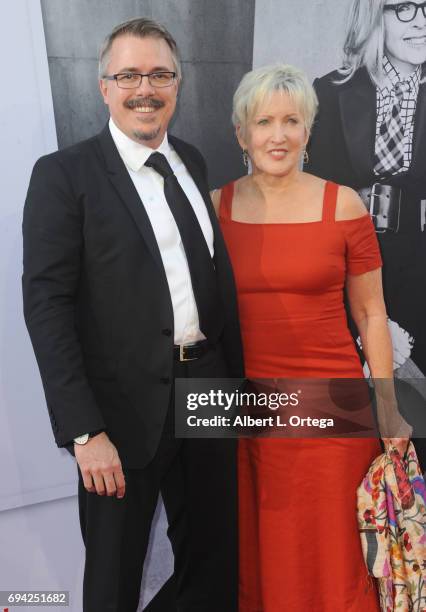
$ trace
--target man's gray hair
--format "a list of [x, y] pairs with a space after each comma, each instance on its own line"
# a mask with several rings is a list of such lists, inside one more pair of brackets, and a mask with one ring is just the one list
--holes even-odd
[[99, 56], [99, 78], [102, 79], [106, 74], [109, 61], [110, 51], [113, 43], [116, 38], [127, 35], [141, 38], [150, 37], [163, 39], [168, 45], [171, 51], [175, 67], [177, 78], [181, 79], [181, 69], [178, 49], [176, 42], [168, 30], [161, 24], [153, 20], [146, 18], [134, 18], [116, 26], [108, 36], [104, 40], [101, 46]]
[[311, 84], [304, 73], [296, 67], [286, 64], [277, 64], [259, 68], [246, 73], [234, 94], [232, 119], [234, 126], [239, 125], [244, 135], [248, 121], [252, 118], [260, 104], [269, 96], [277, 91], [287, 93], [293, 100], [297, 106], [303, 118], [308, 134], [310, 131], [317, 111], [318, 103], [316, 94]]

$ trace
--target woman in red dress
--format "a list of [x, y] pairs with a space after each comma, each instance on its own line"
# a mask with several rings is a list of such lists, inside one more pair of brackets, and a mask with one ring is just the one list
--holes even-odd
[[[372, 221], [357, 194], [349, 188], [341, 187], [299, 170], [316, 110], [316, 95], [303, 73], [291, 66], [280, 65], [253, 70], [244, 77], [235, 95], [233, 118], [239, 142], [253, 172], [213, 193], [213, 198], [230, 254], [237, 284], [246, 370], [248, 378], [344, 378], [364, 376], [346, 320], [342, 291], [346, 288], [352, 315], [357, 324], [373, 378], [392, 378], [392, 351], [381, 285], [381, 261]], [[257, 438], [239, 440], [240, 559], [240, 612], [376, 612], [380, 606], [363, 561], [356, 522], [356, 490], [373, 459], [381, 452], [378, 439], [298, 439]], [[396, 413], [393, 417], [394, 429], [405, 424]]]

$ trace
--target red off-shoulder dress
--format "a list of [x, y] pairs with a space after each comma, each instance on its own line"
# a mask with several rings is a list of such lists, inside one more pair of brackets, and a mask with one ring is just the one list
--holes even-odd
[[[379, 606], [376, 592], [363, 561], [356, 518], [356, 491], [372, 460], [381, 452], [378, 439], [316, 439], [255, 438], [239, 440], [240, 612], [378, 612]], [[362, 367], [347, 325], [343, 295], [346, 275], [357, 275], [379, 268], [381, 260], [375, 232], [369, 215], [349, 220], [334, 220], [338, 186], [330, 182], [325, 184], [322, 219], [316, 222], [263, 224], [245, 223], [232, 220], [233, 182], [222, 188], [219, 217], [235, 273], [247, 376], [253, 378], [336, 378], [363, 377]]]

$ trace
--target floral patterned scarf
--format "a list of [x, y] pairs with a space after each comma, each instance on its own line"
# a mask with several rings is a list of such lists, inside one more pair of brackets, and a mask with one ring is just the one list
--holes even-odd
[[358, 490], [358, 521], [363, 553], [369, 573], [378, 579], [381, 608], [383, 612], [426, 612], [426, 487], [413, 444], [410, 443], [403, 460], [395, 448], [375, 459]]

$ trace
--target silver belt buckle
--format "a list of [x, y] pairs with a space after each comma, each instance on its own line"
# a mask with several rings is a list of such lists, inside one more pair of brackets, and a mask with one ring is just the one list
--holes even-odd
[[397, 233], [399, 230], [401, 195], [399, 190], [398, 202], [391, 198], [393, 188], [384, 184], [378, 183], [374, 183], [371, 188], [368, 203], [369, 212], [374, 224], [376, 233], [384, 233], [389, 230]]
[[372, 218], [376, 233], [382, 233], [386, 232], [386, 228], [377, 228], [377, 220], [378, 216], [375, 212], [376, 208], [375, 209], [376, 202], [375, 198], [379, 199], [377, 203], [378, 204], [377, 209], [380, 210], [380, 194], [376, 193], [376, 187], [381, 185], [378, 183], [374, 183], [371, 188], [371, 191], [369, 201], [370, 206], [369, 207], [369, 211], [371, 218]]
[[185, 348], [189, 347], [194, 346], [194, 344], [184, 345], [180, 344], [182, 345], [179, 345], [179, 361], [182, 362], [191, 361], [197, 359], [195, 358], [187, 358], [184, 356], [184, 352]]

